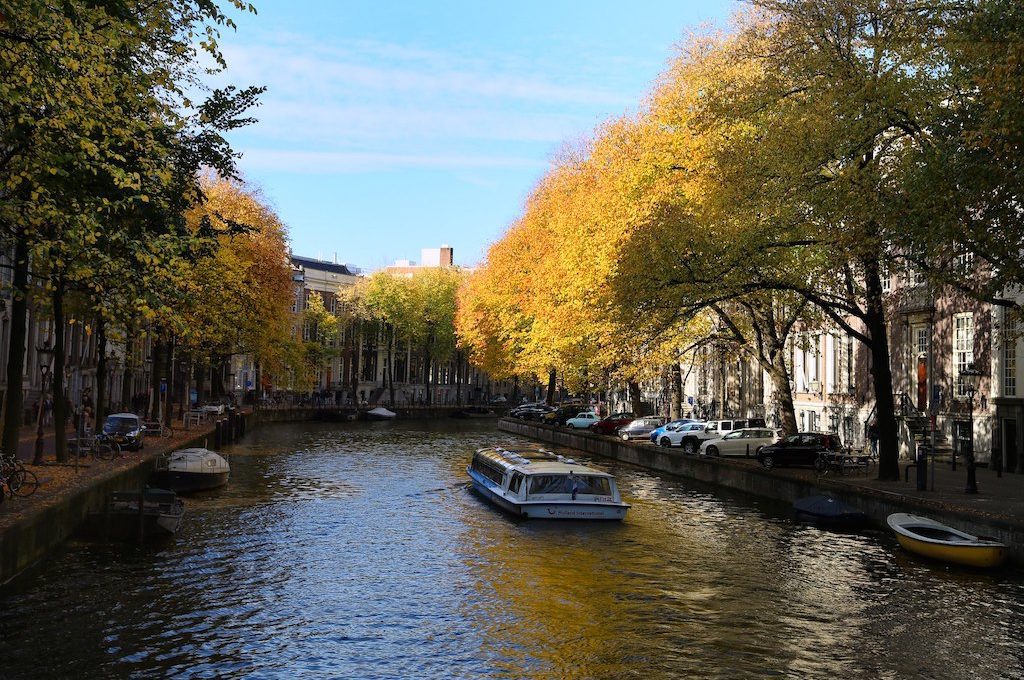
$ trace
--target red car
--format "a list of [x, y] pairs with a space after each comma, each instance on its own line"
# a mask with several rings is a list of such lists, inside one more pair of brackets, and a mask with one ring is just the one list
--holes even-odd
[[613, 414], [591, 425], [591, 429], [599, 434], [612, 435], [620, 428], [632, 422], [635, 418], [634, 414], [630, 412], [623, 412]]

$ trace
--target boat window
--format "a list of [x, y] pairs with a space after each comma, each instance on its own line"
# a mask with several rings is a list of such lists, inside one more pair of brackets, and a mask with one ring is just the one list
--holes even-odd
[[523, 473], [515, 472], [512, 477], [509, 486], [509, 491], [514, 494], [518, 494], [524, 477]]
[[530, 477], [529, 495], [540, 494], [571, 494], [575, 485], [578, 494], [601, 495], [611, 495], [609, 478], [586, 475], [536, 475]]
[[502, 483], [504, 475], [503, 471], [491, 465], [486, 461], [478, 458], [473, 461], [472, 466], [473, 469], [494, 482], [500, 485]]

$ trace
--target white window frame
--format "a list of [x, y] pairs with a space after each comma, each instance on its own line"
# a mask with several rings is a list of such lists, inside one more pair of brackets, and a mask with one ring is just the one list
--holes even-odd
[[974, 316], [973, 312], [957, 314], [954, 317], [953, 365], [954, 373], [954, 386], [955, 398], [964, 399], [968, 398], [967, 384], [962, 378], [962, 373], [966, 368], [974, 363]]
[[1017, 396], [1016, 383], [1016, 341], [1011, 337], [1004, 338], [1003, 357], [1003, 395], [1009, 397], [1013, 397]]

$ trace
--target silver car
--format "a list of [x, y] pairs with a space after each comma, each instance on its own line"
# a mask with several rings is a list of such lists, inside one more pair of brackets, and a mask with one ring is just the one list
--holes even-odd
[[627, 441], [631, 439], [648, 439], [651, 432], [665, 424], [665, 419], [660, 417], [649, 416], [635, 419], [627, 425], [620, 428], [616, 433], [622, 440]]
[[778, 441], [779, 437], [777, 431], [767, 428], [745, 428], [732, 431], [720, 438], [711, 439], [701, 443], [700, 448], [700, 454], [710, 456], [755, 456], [763, 447]]

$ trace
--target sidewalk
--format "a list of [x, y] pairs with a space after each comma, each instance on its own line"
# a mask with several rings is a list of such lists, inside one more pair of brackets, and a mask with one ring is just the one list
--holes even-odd
[[[948, 463], [939, 463], [928, 470], [928, 491], [916, 491], [916, 469], [911, 468], [908, 482], [903, 482], [904, 469], [908, 461], [901, 461], [900, 470], [901, 478], [899, 482], [881, 482], [875, 479], [828, 475], [829, 479], [912, 498], [950, 510], [962, 510], [988, 517], [1001, 519], [1013, 523], [1024, 523], [1024, 474], [1004, 472], [1001, 478], [992, 470], [985, 468], [976, 468], [977, 494], [965, 494], [967, 471], [962, 461], [958, 461], [957, 468], [954, 472]], [[931, 490], [934, 471], [934, 491]]]

